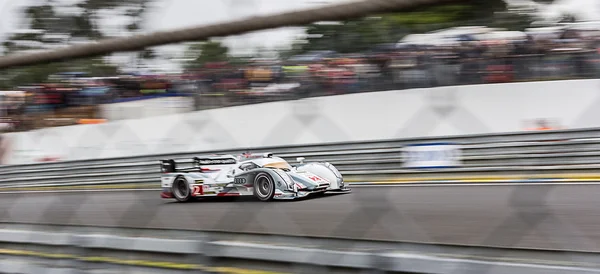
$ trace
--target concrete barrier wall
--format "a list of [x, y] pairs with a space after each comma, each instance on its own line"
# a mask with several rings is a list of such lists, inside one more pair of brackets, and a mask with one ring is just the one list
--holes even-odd
[[121, 120], [147, 118], [165, 115], [190, 112], [194, 110], [194, 102], [192, 97], [166, 97], [160, 98], [139, 100], [101, 105], [101, 112], [102, 118], [112, 121]]
[[[54, 226], [58, 231], [46, 231], [49, 227], [14, 224], [2, 224], [16, 229], [0, 228], [0, 268], [2, 273], [43, 274], [125, 273], [164, 274], [213, 273], [260, 273], [265, 274], [288, 273], [362, 273], [366, 274], [393, 273], [412, 273], [435, 274], [458, 273], [530, 274], [599, 273], [596, 253], [562, 253], [558, 256], [549, 251], [512, 249], [508, 254], [506, 250], [490, 247], [482, 248], [394, 242], [368, 242], [347, 239], [303, 238], [281, 236], [269, 237], [265, 235], [199, 232], [164, 230], [159, 232], [150, 230], [109, 228]], [[144, 235], [135, 238], [129, 235]], [[23, 227], [33, 227], [28, 231]]]
[[583, 128], [600, 126], [600, 103], [599, 80], [575, 80], [526, 83], [495, 84], [418, 89], [324, 97], [218, 109], [182, 114], [175, 114], [115, 122], [98, 125], [83, 125], [46, 129], [23, 133], [9, 134], [10, 148], [6, 157], [8, 164], [20, 164], [36, 162], [48, 158], [72, 160], [225, 149], [242, 149], [263, 146], [277, 146], [419, 137], [511, 132], [524, 130], [532, 119], [551, 119], [564, 128]]

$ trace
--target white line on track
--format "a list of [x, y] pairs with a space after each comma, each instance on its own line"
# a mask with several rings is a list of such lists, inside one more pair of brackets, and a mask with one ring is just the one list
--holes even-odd
[[156, 191], [160, 192], [160, 189], [99, 189], [95, 190], [50, 190], [28, 191], [0, 191], [0, 194], [39, 194], [64, 193], [73, 193], [96, 192], [119, 192], [142, 191]]
[[[391, 183], [387, 184], [383, 183], [372, 184], [368, 183], [362, 183], [350, 184], [350, 187], [355, 188], [397, 187], [458, 187], [481, 186], [532, 186], [567, 185], [600, 185], [600, 181], [586, 182], [524, 182], [504, 183], [500, 182], [494, 183], [421, 183]], [[0, 195], [5, 194], [50, 194], [54, 193], [58, 194], [63, 193], [81, 193], [120, 192], [145, 191], [155, 191], [160, 192], [161, 189], [157, 188], [158, 189], [101, 189], [79, 190], [51, 190], [17, 191], [0, 191]]]
[[451, 186], [455, 187], [482, 186], [537, 186], [560, 185], [600, 185], [600, 181], [596, 182], [535, 182], [526, 182], [504, 183], [500, 182], [496, 183], [405, 183], [393, 184], [395, 183], [386, 184], [382, 183], [372, 184], [365, 183], [356, 185], [351, 184], [350, 186], [353, 188], [361, 188], [384, 187], [446, 187]]

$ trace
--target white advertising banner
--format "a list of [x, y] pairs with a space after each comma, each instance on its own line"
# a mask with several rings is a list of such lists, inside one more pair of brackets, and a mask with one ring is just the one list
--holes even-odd
[[[524, 121], [552, 118], [560, 128], [579, 128], [600, 127], [600, 107], [599, 80], [575, 80], [526, 83], [496, 84], [413, 89], [319, 97], [189, 112], [193, 103], [190, 98], [163, 98], [107, 105], [103, 106], [109, 122], [104, 124], [67, 126], [11, 134], [11, 157], [5, 157], [5, 164], [22, 164], [57, 159], [66, 161], [172, 153], [201, 152], [262, 147], [305, 145], [345, 142], [354, 142], [427, 137], [516, 132], [525, 130]], [[456, 159], [448, 155], [461, 151], [453, 146], [429, 146], [407, 148], [407, 153], [411, 153], [407, 165], [416, 167], [457, 165]]]
[[109, 104], [102, 105], [102, 117], [110, 121], [133, 119], [146, 118], [173, 114], [190, 112], [194, 110], [194, 102], [192, 97], [166, 97], [164, 98], [156, 98]]
[[461, 149], [460, 145], [449, 143], [431, 143], [429, 144], [417, 144], [404, 147], [402, 152], [403, 160], [403, 166], [407, 168], [442, 168], [457, 167], [461, 165]]

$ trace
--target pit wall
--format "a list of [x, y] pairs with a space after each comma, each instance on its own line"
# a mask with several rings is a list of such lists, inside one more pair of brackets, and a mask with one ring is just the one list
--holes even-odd
[[573, 80], [568, 81], [558, 81], [462, 86], [404, 90], [323, 97], [243, 106], [118, 121], [97, 125], [82, 125], [44, 129], [22, 133], [7, 134], [3, 146], [5, 151], [2, 156], [5, 164], [22, 164], [43, 161], [92, 159], [167, 153], [275, 146], [310, 144], [332, 142], [346, 142], [401, 138], [496, 133], [522, 131], [534, 126], [532, 121], [542, 119], [552, 122], [551, 126], [565, 128], [600, 127], [600, 80]]

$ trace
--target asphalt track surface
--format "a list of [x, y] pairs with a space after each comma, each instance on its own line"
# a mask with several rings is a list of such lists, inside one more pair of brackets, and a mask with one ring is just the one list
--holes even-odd
[[21, 223], [128, 227], [223, 231], [327, 237], [448, 244], [600, 252], [600, 183], [570, 185], [498, 185], [379, 187], [354, 187], [352, 194], [329, 196], [298, 201], [288, 201], [264, 203], [251, 198], [219, 198], [182, 204], [160, 199], [158, 191], [129, 191], [73, 193], [0, 194], [0, 222]]

